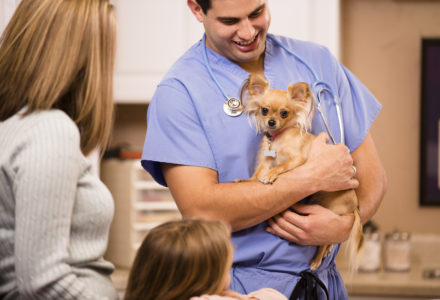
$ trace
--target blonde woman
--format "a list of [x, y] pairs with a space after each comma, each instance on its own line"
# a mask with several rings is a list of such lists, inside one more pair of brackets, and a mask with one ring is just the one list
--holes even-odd
[[218, 221], [208, 221], [196, 219], [188, 219], [184, 220], [167, 222], [152, 229], [147, 235], [139, 249], [132, 267], [125, 296], [125, 300], [209, 300], [259, 299], [264, 300], [287, 300], [282, 294], [272, 289], [262, 289], [247, 295], [242, 295], [226, 289], [230, 282], [229, 272], [233, 261], [233, 249], [230, 239], [230, 229], [225, 223]]
[[113, 114], [112, 77], [114, 60], [116, 25], [113, 6], [106, 0], [22, 0], [0, 40], [0, 299], [117, 299], [117, 294], [109, 276], [114, 269], [113, 265], [103, 259], [114, 209], [111, 195], [99, 179], [90, 173], [91, 163], [84, 157], [99, 146], [104, 147], [108, 139]]

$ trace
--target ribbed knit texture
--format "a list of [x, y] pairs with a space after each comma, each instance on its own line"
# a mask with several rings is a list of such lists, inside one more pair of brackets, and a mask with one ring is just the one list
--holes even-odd
[[113, 265], [102, 258], [107, 246], [109, 228], [113, 215], [114, 206], [110, 192], [98, 178], [90, 172], [91, 165], [80, 150], [80, 138], [78, 129], [74, 123], [64, 112], [57, 110], [34, 112], [23, 119], [19, 113], [0, 123], [0, 299], [116, 299], [116, 292], [108, 276], [113, 270]]

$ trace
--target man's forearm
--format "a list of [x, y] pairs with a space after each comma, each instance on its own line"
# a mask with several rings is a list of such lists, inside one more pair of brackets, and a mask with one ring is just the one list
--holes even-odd
[[359, 187], [355, 190], [358, 198], [362, 222], [365, 223], [376, 213], [385, 194], [387, 185], [387, 179], [386, 174], [375, 148], [373, 139], [370, 134], [369, 134], [359, 148], [355, 150], [352, 154], [355, 164], [358, 170], [357, 176], [359, 180]]
[[[310, 176], [304, 176], [300, 170], [283, 174], [271, 185], [265, 185], [257, 181], [233, 183], [218, 183], [215, 171], [203, 168], [183, 166], [163, 167], [166, 180], [182, 214], [187, 218], [197, 217], [207, 219], [222, 220], [231, 224], [233, 231], [244, 229], [260, 223], [279, 213], [305, 197], [315, 192], [314, 185], [310, 182]], [[309, 189], [304, 188], [306, 185]]]

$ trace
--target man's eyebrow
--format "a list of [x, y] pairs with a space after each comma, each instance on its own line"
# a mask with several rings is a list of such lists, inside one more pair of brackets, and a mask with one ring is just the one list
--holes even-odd
[[[241, 18], [231, 17], [217, 17], [217, 20], [221, 22], [238, 22], [240, 19]], [[258, 7], [247, 16], [250, 16], [256, 13], [264, 8], [266, 4], [264, 3]]]
[[249, 16], [254, 14], [258, 12], [264, 8], [266, 4], [264, 3], [258, 7], [253, 11], [249, 14]]
[[233, 22], [237, 22], [241, 19], [240, 18], [230, 17], [217, 17], [217, 20], [221, 22], [227, 22], [229, 23]]

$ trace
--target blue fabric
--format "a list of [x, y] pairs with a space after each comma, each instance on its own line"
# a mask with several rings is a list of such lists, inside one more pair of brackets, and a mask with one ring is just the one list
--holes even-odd
[[[227, 116], [222, 109], [224, 97], [210, 77], [203, 60], [201, 43], [197, 42], [172, 67], [158, 86], [148, 110], [148, 126], [142, 159], [142, 165], [160, 184], [166, 185], [160, 167], [161, 162], [205, 167], [218, 171], [218, 182], [229, 182], [239, 178], [248, 178], [253, 174], [258, 148], [262, 135], [257, 135], [255, 128], [243, 115], [236, 117]], [[232, 239], [236, 249], [231, 287], [246, 294], [261, 287], [274, 287], [289, 296], [299, 278], [295, 275], [309, 268], [309, 263], [316, 251], [316, 247], [295, 245], [265, 231], [266, 223], [262, 224], [234, 233]], [[320, 78], [331, 85], [340, 98], [345, 129], [346, 144], [352, 152], [362, 143], [381, 106], [374, 97], [357, 78], [336, 60], [326, 48], [312, 43], [282, 37], [273, 36], [311, 65]], [[289, 84], [301, 81], [312, 83], [313, 77], [309, 70], [284, 50], [275, 45], [268, 39], [266, 44], [265, 63], [265, 77], [270, 83], [271, 88], [286, 89]], [[217, 79], [230, 97], [239, 97], [240, 89], [249, 74], [234, 63], [207, 48], [207, 53], [210, 64]], [[342, 281], [333, 263], [338, 247], [335, 248], [331, 255], [325, 259], [322, 265], [317, 271], [319, 278], [328, 285], [332, 299], [346, 299], [346, 292]], [[330, 127], [336, 141], [340, 141], [338, 120], [333, 100], [325, 96], [321, 104]], [[317, 112], [313, 122], [313, 134], [325, 131], [324, 123]]]

